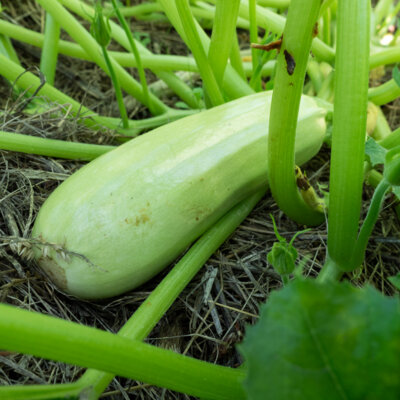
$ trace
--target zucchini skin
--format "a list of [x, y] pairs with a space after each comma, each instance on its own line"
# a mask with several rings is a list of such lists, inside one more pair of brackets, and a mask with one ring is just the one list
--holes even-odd
[[[43, 204], [35, 222], [32, 234], [36, 262], [61, 290], [80, 298], [93, 300], [115, 296], [137, 287], [155, 275], [167, 266], [197, 238], [233, 206], [254, 192], [265, 187], [267, 180], [267, 142], [268, 120], [272, 92], [263, 92], [240, 99], [170, 123], [136, 138], [101, 156], [80, 169], [59, 186]], [[326, 133], [325, 110], [317, 106], [313, 99], [304, 96], [301, 101], [296, 144], [296, 163], [300, 165], [310, 159], [319, 151]]]

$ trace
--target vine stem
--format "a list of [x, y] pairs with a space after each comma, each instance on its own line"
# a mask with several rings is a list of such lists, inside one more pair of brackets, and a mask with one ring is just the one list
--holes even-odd
[[368, 241], [376, 222], [386, 194], [389, 189], [390, 189], [391, 185], [386, 179], [382, 179], [379, 183], [374, 192], [368, 212], [366, 217], [360, 230], [353, 252], [350, 263], [352, 265], [353, 269], [358, 268], [363, 261]]
[[199, 68], [200, 74], [203, 80], [206, 100], [209, 99], [210, 105], [215, 106], [225, 103], [219, 84], [222, 80], [218, 82], [210, 65], [205, 49], [202, 44], [198, 30], [188, 2], [188, 0], [177, 0], [176, 5], [179, 15], [183, 30], [184, 30], [187, 43], [194, 57]]
[[40, 65], [40, 69], [46, 78], [46, 81], [52, 85], [54, 84], [55, 74], [58, 55], [58, 45], [60, 34], [60, 26], [53, 18], [50, 13], [46, 13], [45, 26], [45, 32], [43, 46], [41, 54]]
[[[66, 30], [73, 39], [82, 46], [82, 47], [101, 68], [108, 73], [108, 70], [99, 46], [94, 38], [90, 34], [71, 13], [68, 12], [58, 1], [46, 0], [36, 0], [47, 12], [51, 14], [55, 21], [61, 25], [59, 26]], [[125, 70], [114, 60], [110, 59], [116, 74], [125, 91], [140, 101], [147, 106], [150, 104], [146, 104], [141, 85]], [[152, 94], [151, 97], [152, 103], [157, 114], [161, 114], [167, 112], [169, 108], [156, 97]]]
[[103, 154], [116, 148], [115, 146], [101, 145], [81, 143], [45, 138], [37, 137], [11, 132], [0, 131], [0, 149], [5, 150], [21, 152], [28, 154], [33, 154], [71, 159], [76, 159], [88, 161], [92, 160]]
[[305, 203], [298, 190], [295, 177], [295, 142], [298, 113], [312, 38], [315, 33], [315, 25], [319, 12], [320, 0], [307, 0], [303, 1], [292, 2], [289, 9], [280, 52], [278, 56], [277, 67], [270, 115], [268, 145], [268, 176], [272, 194], [279, 207], [291, 218], [302, 224], [317, 225], [323, 221], [324, 215]]
[[129, 128], [129, 122], [127, 113], [123, 98], [123, 97], [120, 85], [109, 56], [107, 50], [105, 46], [101, 46], [102, 53], [106, 63], [109, 75], [113, 84], [116, 97], [118, 106], [120, 113], [123, 126], [124, 130]]
[[361, 205], [367, 110], [367, 102], [369, 71], [369, 42], [370, 2], [364, 0], [338, 1], [338, 25], [335, 73], [335, 92], [332, 141], [329, 208], [328, 223], [328, 255], [342, 270], [350, 270], [354, 268], [349, 264], [357, 238]]
[[244, 399], [244, 393], [241, 384], [246, 370], [223, 367], [201, 361], [147, 344], [93, 328], [57, 318], [7, 305], [0, 303], [0, 340], [2, 348], [22, 353], [60, 361], [84, 367], [90, 367], [128, 378], [137, 380], [196, 396], [211, 399], [231, 400], [233, 398]]
[[130, 45], [132, 53], [135, 59], [140, 80], [142, 87], [143, 94], [145, 101], [149, 106], [150, 111], [154, 114], [155, 110], [150, 97], [146, 78], [139, 51], [138, 50], [129, 27], [123, 16], [120, 12], [120, 10], [115, 0], [111, 0], [114, 12], [115, 12], [120, 23], [125, 33]]

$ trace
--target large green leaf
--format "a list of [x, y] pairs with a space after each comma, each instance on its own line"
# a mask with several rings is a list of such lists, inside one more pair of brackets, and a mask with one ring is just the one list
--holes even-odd
[[262, 308], [259, 322], [254, 327], [249, 327], [243, 344], [240, 348], [246, 359], [248, 374], [244, 383], [249, 400], [288, 400], [305, 399], [309, 400], [366, 399], [400, 400], [400, 306], [399, 298], [387, 298], [370, 286], [360, 289], [355, 288], [347, 283], [320, 284], [312, 280], [296, 280], [281, 290], [273, 293], [266, 304]]

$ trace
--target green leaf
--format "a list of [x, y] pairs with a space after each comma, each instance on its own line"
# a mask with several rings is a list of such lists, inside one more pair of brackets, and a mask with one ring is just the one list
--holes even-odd
[[134, 39], [135, 39], [138, 41], [145, 47], [149, 44], [151, 43], [150, 33], [144, 32], [134, 31], [133, 34]]
[[387, 153], [385, 159], [384, 176], [391, 185], [396, 186], [400, 186], [400, 145], [390, 149]]
[[294, 271], [295, 267], [295, 263], [298, 256], [297, 250], [294, 248], [293, 243], [297, 236], [310, 230], [308, 229], [299, 231], [294, 235], [289, 243], [287, 243], [286, 239], [279, 234], [275, 221], [272, 215], [270, 214], [273, 224], [274, 231], [276, 238], [280, 241], [274, 243], [272, 248], [267, 255], [267, 260], [280, 275], [282, 276], [290, 274]]
[[295, 263], [298, 255], [296, 249], [292, 246], [284, 242], [275, 242], [271, 250], [267, 255], [267, 260], [280, 275], [286, 275], [290, 274], [294, 271], [295, 267]]
[[365, 153], [368, 159], [372, 166], [373, 167], [374, 167], [378, 164], [383, 164], [385, 160], [385, 156], [387, 152], [387, 150], [380, 145], [372, 138], [368, 138], [368, 139], [365, 145]]
[[179, 101], [175, 103], [175, 107], [177, 108], [184, 109], [189, 109], [189, 106], [185, 103], [181, 101]]
[[392, 76], [397, 85], [400, 87], [400, 71], [397, 65], [393, 68], [392, 75]]
[[391, 283], [396, 287], [396, 289], [400, 291], [400, 272], [396, 275], [388, 278]]
[[393, 187], [392, 188], [392, 192], [394, 193], [398, 200], [400, 200], [400, 186], [395, 186]]
[[387, 298], [370, 286], [360, 289], [355, 288], [348, 283], [338, 283], [320, 284], [313, 280], [294, 280], [283, 289], [272, 293], [266, 305], [262, 307], [259, 322], [253, 327], [249, 327], [243, 344], [240, 349], [245, 357], [248, 372], [244, 384], [249, 399], [254, 400], [272, 399], [277, 400], [300, 400], [373, 399], [398, 400], [400, 391], [400, 303], [399, 298]]

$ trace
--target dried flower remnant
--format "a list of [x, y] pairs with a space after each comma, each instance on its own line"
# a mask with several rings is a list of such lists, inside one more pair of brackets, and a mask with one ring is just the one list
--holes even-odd
[[285, 49], [284, 52], [284, 54], [287, 66], [287, 71], [289, 75], [293, 75], [296, 64], [296, 63], [292, 55]]

